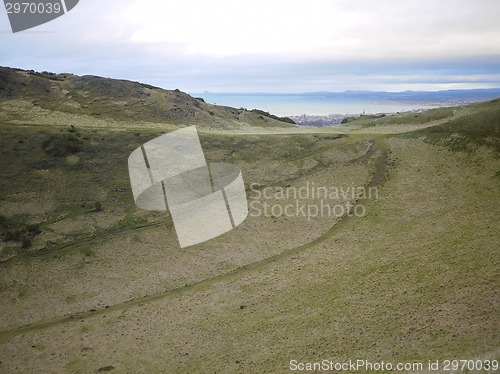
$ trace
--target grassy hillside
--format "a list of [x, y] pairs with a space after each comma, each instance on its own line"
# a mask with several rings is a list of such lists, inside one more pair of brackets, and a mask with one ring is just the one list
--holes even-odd
[[[205, 127], [200, 137], [208, 162], [230, 162], [241, 167], [249, 202], [261, 207], [263, 202], [280, 207], [296, 203], [296, 199], [265, 198], [257, 192], [309, 186], [376, 188], [374, 196], [340, 196], [326, 200], [327, 205], [365, 209], [363, 216], [287, 216], [283, 214], [259, 215], [253, 207], [244, 223], [231, 232], [196, 246], [180, 249], [171, 220], [166, 213], [142, 211], [133, 205], [126, 160], [133, 149], [183, 123], [146, 117], [139, 127], [112, 106], [94, 98], [110, 96], [105, 89], [78, 88], [78, 92], [90, 92], [96, 103], [83, 109], [83, 94], [73, 100], [81, 106], [77, 115], [67, 108], [54, 110], [57, 100], [39, 98], [28, 101], [21, 85], [9, 84], [8, 97], [0, 100], [0, 235], [0, 373], [165, 373], [235, 373], [290, 373], [290, 361], [353, 360], [424, 363], [447, 359], [499, 359], [498, 237], [500, 179], [498, 145], [500, 101], [440, 109], [415, 117], [411, 114], [370, 119], [371, 123], [350, 123], [334, 132], [293, 134], [252, 133], [234, 134], [236, 126], [250, 126], [248, 122], [226, 122], [230, 108], [210, 107], [221, 112], [216, 127]], [[181, 93], [161, 91], [126, 82], [122, 97], [133, 97], [135, 91], [194, 100]], [[79, 78], [17, 73], [29, 78], [75, 86]], [[305, 196], [297, 201], [311, 207], [319, 203], [317, 197]], [[109, 109], [105, 121], [91, 113], [101, 106]], [[136, 115], [149, 116], [150, 108]]]
[[[72, 116], [72, 122], [89, 121], [95, 119], [142, 123], [147, 122], [181, 125], [191, 124], [209, 128], [234, 128], [236, 123], [260, 127], [287, 127], [294, 126], [274, 116], [235, 108], [212, 105], [178, 90], [166, 90], [142, 83], [91, 76], [79, 76], [68, 74], [43, 73], [0, 67], [0, 101], [5, 106], [13, 106], [17, 108], [21, 105], [31, 111], [64, 113]], [[16, 120], [19, 110], [7, 111], [6, 121]]]
[[468, 112], [457, 118], [453, 118], [441, 124], [424, 129], [415, 133], [416, 136], [425, 136], [432, 142], [439, 144], [446, 144], [457, 150], [466, 150], [483, 146], [493, 149], [498, 155], [500, 152], [500, 99], [489, 102], [476, 104], [466, 107]]

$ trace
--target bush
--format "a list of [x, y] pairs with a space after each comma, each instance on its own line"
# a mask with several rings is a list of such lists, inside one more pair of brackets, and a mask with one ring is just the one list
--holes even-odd
[[28, 232], [34, 235], [37, 235], [41, 233], [41, 228], [40, 230], [39, 224], [31, 224], [26, 227], [26, 228]]
[[40, 228], [39, 224], [23, 224], [19, 219], [9, 218], [4, 217], [0, 215], [0, 236], [1, 240], [6, 241], [21, 241], [22, 248], [27, 248], [31, 247], [33, 238], [42, 232]]
[[82, 141], [73, 133], [68, 134], [63, 134], [53, 135], [46, 139], [42, 143], [42, 147], [48, 155], [58, 157], [64, 157], [82, 151]]
[[23, 236], [22, 241], [22, 248], [25, 249], [30, 248], [32, 246], [32, 242], [30, 238], [27, 236]]
[[19, 229], [8, 229], [4, 231], [3, 235], [3, 239], [4, 241], [8, 241], [12, 240], [14, 241], [18, 241], [20, 240], [22, 235], [22, 231]]

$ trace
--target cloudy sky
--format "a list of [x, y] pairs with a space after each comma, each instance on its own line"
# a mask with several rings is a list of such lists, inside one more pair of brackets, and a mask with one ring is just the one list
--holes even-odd
[[500, 87], [500, 1], [494, 0], [261, 0], [246, 1], [229, 0], [80, 0], [79, 4], [67, 14], [51, 22], [33, 29], [12, 34], [5, 8], [0, 8], [0, 65], [42, 71], [67, 72], [136, 80], [170, 89], [177, 88], [189, 92], [290, 92], [368, 90], [385, 90], [389, 91]]

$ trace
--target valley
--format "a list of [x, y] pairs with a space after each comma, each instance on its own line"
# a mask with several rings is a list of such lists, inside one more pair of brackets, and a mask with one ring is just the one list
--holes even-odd
[[[500, 175], [500, 100], [426, 111], [351, 118], [345, 125], [317, 128], [301, 127], [250, 111], [204, 103], [181, 92], [160, 90], [131, 82], [9, 71], [0, 76], [0, 88], [7, 92], [0, 100], [0, 230], [0, 372], [65, 372], [70, 373], [233, 372], [288, 373], [291, 359], [302, 362], [325, 359], [341, 362], [351, 359], [393, 362], [424, 362], [440, 359], [499, 359], [498, 243]], [[249, 200], [281, 207], [296, 203], [297, 195], [256, 194], [253, 190], [321, 187], [330, 191], [351, 188], [376, 189], [377, 195], [340, 194], [324, 200], [313, 195], [299, 197], [301, 205], [363, 206], [364, 215], [306, 216], [299, 214], [249, 215], [239, 227], [209, 241], [181, 249], [169, 213], [139, 210], [134, 204], [127, 167], [129, 153], [159, 135], [190, 125], [196, 125], [207, 162], [228, 162], [240, 166]]]

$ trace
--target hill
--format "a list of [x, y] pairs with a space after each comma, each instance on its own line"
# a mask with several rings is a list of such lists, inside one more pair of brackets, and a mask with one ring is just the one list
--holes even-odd
[[[58, 74], [47, 72], [39, 72], [0, 67], [0, 105], [33, 111], [37, 109], [40, 117], [48, 116], [47, 110], [52, 117], [57, 117], [57, 112], [72, 116], [75, 124], [96, 119], [131, 123], [165, 123], [181, 126], [191, 124], [206, 128], [227, 129], [243, 125], [259, 127], [292, 127], [294, 125], [262, 111], [255, 112], [223, 106], [212, 105], [178, 90], [166, 90], [146, 84], [135, 82], [87, 75], [82, 77], [71, 74]], [[3, 119], [7, 121], [17, 119], [14, 114]]]

